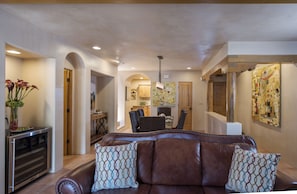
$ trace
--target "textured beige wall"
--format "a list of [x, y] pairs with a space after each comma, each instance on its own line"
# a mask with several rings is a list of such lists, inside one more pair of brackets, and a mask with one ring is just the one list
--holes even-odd
[[297, 123], [297, 89], [296, 85], [297, 81], [297, 66], [293, 64], [282, 64], [281, 67], [281, 127], [279, 128], [273, 127], [253, 121], [251, 117], [251, 72], [246, 72], [242, 73], [238, 76], [237, 83], [237, 120], [243, 124], [243, 132], [255, 138], [257, 144], [259, 148], [266, 150], [270, 152], [276, 152], [281, 153], [282, 157], [281, 160], [285, 162], [294, 167], [297, 167]]
[[[66, 41], [40, 29], [33, 25], [5, 12], [1, 11], [0, 24], [1, 25], [0, 32], [0, 87], [2, 90], [0, 93], [0, 138], [0, 159], [0, 193], [4, 193], [5, 173], [5, 154], [4, 150], [5, 144], [5, 124], [4, 120], [5, 116], [5, 97], [4, 93], [5, 89], [5, 73], [6, 67], [5, 44], [8, 43], [15, 46], [29, 51], [44, 57], [47, 61], [46, 72], [49, 76], [51, 89], [46, 91], [51, 94], [46, 95], [48, 100], [46, 103], [50, 110], [50, 113], [47, 112], [48, 118], [44, 120], [51, 122], [45, 124], [53, 127], [52, 166], [52, 172], [57, 171], [63, 167], [63, 137], [63, 70], [66, 58], [69, 53], [77, 53], [82, 59], [86, 66], [80, 69], [83, 75], [80, 84], [83, 86], [81, 92], [84, 97], [80, 100], [85, 103], [80, 108], [81, 114], [88, 115], [89, 111], [89, 87], [91, 71], [101, 73], [113, 77], [117, 76], [117, 67], [108, 63], [108, 62], [83, 51]], [[117, 92], [115, 88], [117, 88], [117, 80], [115, 80], [112, 88], [114, 105], [116, 104], [117, 96]], [[90, 124], [89, 119], [84, 119], [82, 123], [85, 128], [78, 128], [82, 131]], [[112, 118], [116, 124], [116, 106], [114, 106]], [[86, 139], [90, 137], [87, 131], [87, 129], [83, 137]], [[87, 141], [82, 147], [90, 146]]]

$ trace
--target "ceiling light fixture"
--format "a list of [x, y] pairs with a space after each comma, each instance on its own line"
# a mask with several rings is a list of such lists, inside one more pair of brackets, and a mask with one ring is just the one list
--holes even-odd
[[5, 52], [12, 54], [17, 54], [17, 55], [21, 54], [21, 52], [14, 50], [8, 50]]
[[101, 50], [101, 47], [97, 46], [96, 46], [91, 47], [95, 50]]
[[161, 61], [163, 58], [163, 56], [157, 56], [157, 57], [159, 60], [159, 82], [156, 82], [156, 88], [163, 90], [164, 88], [164, 86], [161, 82]]
[[112, 61], [118, 64], [120, 64], [120, 61], [116, 59], [117, 60], [114, 60]]
[[113, 60], [115, 63], [120, 64], [121, 62], [119, 57], [117, 55], [115, 59], [116, 60]]
[[187, 67], [188, 71], [189, 70], [193, 69], [191, 67]]

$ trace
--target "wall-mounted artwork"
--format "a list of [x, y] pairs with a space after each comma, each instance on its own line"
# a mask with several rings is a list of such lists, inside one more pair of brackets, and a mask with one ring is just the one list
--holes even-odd
[[272, 64], [268, 65], [261, 65], [256, 68], [252, 73], [252, 118], [257, 121], [276, 127], [280, 127], [280, 117], [281, 87], [280, 89], [281, 83], [281, 79], [280, 64]]
[[164, 89], [162, 90], [156, 88], [156, 82], [152, 82], [152, 105], [155, 106], [175, 106], [176, 102], [176, 83], [174, 82], [167, 82], [163, 83], [164, 85]]

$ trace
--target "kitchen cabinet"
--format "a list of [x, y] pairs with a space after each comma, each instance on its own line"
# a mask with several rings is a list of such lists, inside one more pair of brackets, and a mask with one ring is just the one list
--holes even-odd
[[139, 109], [143, 109], [144, 111], [144, 115], [146, 116], [150, 116], [151, 114], [151, 110], [150, 106], [133, 106], [132, 109], [134, 111]]
[[151, 86], [149, 85], [139, 85], [138, 90], [138, 94], [140, 98], [150, 98], [151, 94], [150, 95]]

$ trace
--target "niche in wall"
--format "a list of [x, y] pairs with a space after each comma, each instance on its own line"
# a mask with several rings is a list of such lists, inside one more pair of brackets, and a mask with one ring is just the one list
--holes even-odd
[[226, 116], [226, 75], [219, 72], [211, 76], [210, 80], [208, 84], [208, 111], [213, 112], [215, 112], [224, 116]]
[[[7, 44], [6, 46], [6, 50], [16, 50], [21, 52], [21, 54], [17, 55], [7, 53], [5, 63], [5, 79], [9, 79], [15, 82], [17, 79], [21, 79], [37, 86], [38, 90], [32, 91], [23, 101], [25, 106], [19, 108], [18, 115], [18, 122], [20, 127], [26, 126], [39, 127], [48, 126], [52, 126], [53, 121], [52, 114], [53, 110], [52, 108], [54, 100], [54, 92], [55, 82], [54, 78], [55, 70], [55, 60], [46, 58], [34, 53], [26, 51], [27, 50], [17, 48], [17, 47]], [[5, 112], [8, 117], [10, 113], [10, 109], [6, 106]]]
[[113, 106], [111, 98], [113, 90], [112, 92], [113, 85], [112, 87], [113, 82], [113, 78], [109, 76], [93, 71], [91, 73], [91, 97], [90, 102], [91, 112], [101, 111], [106, 112], [110, 112], [112, 106]]

